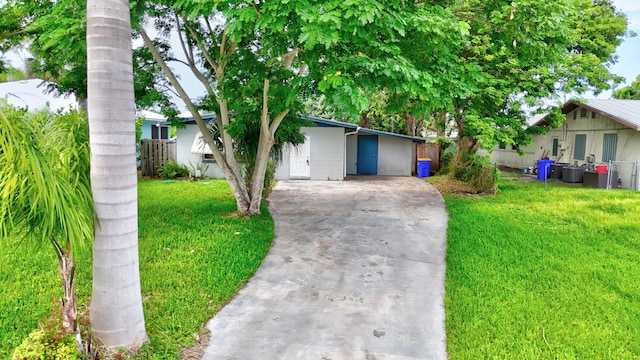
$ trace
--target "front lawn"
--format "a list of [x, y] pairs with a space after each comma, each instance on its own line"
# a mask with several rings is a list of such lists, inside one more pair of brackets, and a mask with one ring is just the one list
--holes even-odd
[[522, 183], [515, 181], [503, 181], [498, 196], [478, 197], [447, 195], [446, 202], [449, 215], [445, 305], [446, 309], [447, 347], [451, 359], [640, 359], [640, 192], [551, 185], [546, 189], [542, 183]]
[[[142, 180], [139, 184], [139, 245], [141, 278], [147, 331], [152, 343], [143, 349], [143, 358], [174, 359], [179, 358], [181, 347], [194, 345], [196, 336], [207, 319], [220, 309], [253, 274], [269, 249], [273, 235], [273, 222], [266, 208], [262, 209], [263, 214], [250, 219], [239, 218], [231, 215], [235, 210], [235, 201], [225, 180], [163, 182], [156, 180]], [[41, 251], [34, 251], [25, 244], [16, 244], [0, 250], [0, 287], [2, 291], [0, 298], [0, 360], [9, 358], [13, 350], [37, 325], [37, 320], [45, 315], [61, 292], [57, 272], [57, 265], [53, 252], [46, 248]], [[87, 306], [90, 293], [90, 249], [75, 256], [80, 271], [78, 284], [79, 306]]]

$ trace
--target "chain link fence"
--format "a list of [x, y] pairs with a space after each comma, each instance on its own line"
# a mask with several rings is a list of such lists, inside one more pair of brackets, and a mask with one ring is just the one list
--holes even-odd
[[607, 189], [618, 188], [636, 190], [640, 190], [639, 184], [638, 171], [640, 166], [640, 162], [624, 161], [610, 161], [608, 165]]

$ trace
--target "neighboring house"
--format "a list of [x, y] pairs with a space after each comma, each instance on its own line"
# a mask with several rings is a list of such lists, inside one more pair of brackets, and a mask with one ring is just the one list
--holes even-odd
[[[566, 115], [566, 119], [560, 128], [550, 130], [548, 134], [534, 136], [532, 145], [521, 148], [527, 156], [519, 156], [512, 145], [502, 146], [497, 146], [490, 155], [492, 162], [500, 166], [519, 168], [534, 166], [536, 160], [547, 154], [548, 158], [557, 162], [581, 165], [588, 164], [607, 164], [610, 160], [618, 162], [618, 172], [623, 182], [627, 181], [635, 176], [633, 163], [640, 162], [640, 100], [589, 100], [585, 102], [569, 101], [563, 105], [562, 112]], [[545, 117], [532, 124], [540, 126], [548, 125]]]
[[[282, 160], [278, 162], [275, 175], [276, 179], [344, 180], [347, 175], [382, 175], [411, 176], [414, 165], [414, 143], [425, 143], [424, 139], [362, 128], [353, 124], [318, 118], [302, 117], [315, 123], [316, 127], [304, 127], [300, 129], [306, 138], [305, 143], [297, 146], [289, 146], [285, 149]], [[177, 162], [185, 165], [196, 164], [202, 161], [211, 163], [206, 176], [218, 178], [224, 177], [219, 167], [215, 165], [210, 149], [204, 142], [193, 119], [186, 119], [184, 128], [177, 129]]]
[[47, 108], [53, 111], [62, 110], [77, 109], [77, 103], [74, 95], [62, 96], [56, 96], [47, 92], [47, 83], [40, 79], [31, 79], [18, 81], [0, 83], [0, 98], [5, 99], [11, 104], [17, 107], [21, 107], [26, 108], [30, 111], [35, 111]]
[[166, 117], [160, 114], [145, 110], [141, 111], [137, 114], [137, 118], [144, 117], [144, 120], [141, 127], [142, 131], [141, 139], [170, 139], [170, 125], [166, 121]]

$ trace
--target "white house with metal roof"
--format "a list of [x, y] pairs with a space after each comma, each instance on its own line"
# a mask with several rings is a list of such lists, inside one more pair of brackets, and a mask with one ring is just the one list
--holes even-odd
[[64, 110], [77, 109], [77, 103], [74, 95], [58, 96], [47, 91], [47, 87], [48, 83], [41, 79], [29, 79], [25, 80], [0, 83], [0, 98], [5, 99], [8, 103], [17, 107], [26, 108], [30, 111], [36, 111], [45, 109], [49, 109], [53, 111]]
[[[500, 166], [519, 168], [534, 166], [536, 160], [544, 156], [559, 163], [565, 163], [581, 165], [586, 164], [607, 164], [612, 160], [620, 163], [619, 173], [623, 182], [630, 181], [634, 176], [637, 182], [637, 174], [625, 174], [632, 171], [633, 166], [622, 166], [626, 163], [632, 164], [640, 161], [640, 100], [628, 100], [594, 99], [583, 102], [569, 101], [563, 105], [562, 111], [566, 118], [561, 127], [550, 130], [548, 134], [534, 136], [532, 145], [522, 149], [527, 156], [519, 156], [515, 150], [514, 146], [497, 146], [490, 155], [492, 162]], [[533, 124], [540, 126], [548, 125], [545, 116]]]
[[[304, 144], [286, 148], [282, 159], [278, 162], [275, 175], [276, 179], [344, 180], [347, 175], [378, 175], [411, 176], [415, 157], [414, 143], [424, 142], [424, 138], [420, 138], [361, 128], [354, 124], [312, 117], [300, 117], [311, 121], [317, 126], [300, 128], [306, 139]], [[177, 129], [177, 161], [183, 165], [196, 164], [202, 161], [210, 163], [206, 177], [220, 178], [224, 176], [212, 158], [211, 151], [204, 142], [193, 119], [186, 119], [184, 128]]]

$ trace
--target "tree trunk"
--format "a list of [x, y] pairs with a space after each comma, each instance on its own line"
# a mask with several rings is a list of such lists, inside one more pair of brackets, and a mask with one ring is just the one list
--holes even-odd
[[135, 142], [135, 106], [134, 99], [129, 2], [125, 0], [87, 0], [88, 111], [90, 130], [91, 164], [91, 185], [96, 216], [95, 235], [93, 250], [93, 284], [90, 314], [92, 332], [98, 342], [113, 350], [120, 348], [134, 350], [147, 341], [140, 285], [138, 247], [136, 147]]
[[254, 168], [250, 182], [250, 196], [251, 200], [247, 215], [248, 216], [252, 216], [260, 213], [260, 206], [262, 198], [262, 194], [264, 187], [264, 183], [267, 165], [270, 157], [270, 152], [274, 142], [274, 137], [266, 134], [261, 134], [258, 147]]
[[[77, 334], [78, 330], [76, 325], [77, 311], [75, 289], [76, 280], [75, 275], [75, 266], [73, 263], [73, 259], [71, 249], [62, 249], [54, 239], [51, 239], [51, 243], [53, 244], [58, 262], [61, 282], [63, 287], [62, 310], [62, 325], [64, 333], [69, 334]], [[78, 345], [79, 349], [83, 348], [81, 343]]]
[[457, 164], [462, 165], [466, 164], [469, 160], [469, 156], [475, 155], [478, 149], [478, 143], [476, 139], [468, 136], [463, 136], [459, 139], [458, 146], [458, 152], [456, 156], [455, 160]]

